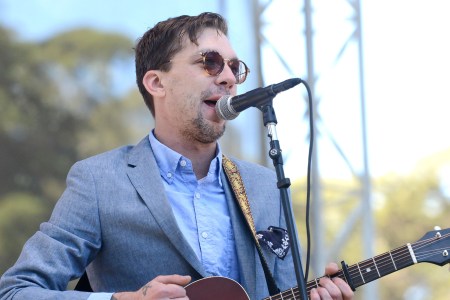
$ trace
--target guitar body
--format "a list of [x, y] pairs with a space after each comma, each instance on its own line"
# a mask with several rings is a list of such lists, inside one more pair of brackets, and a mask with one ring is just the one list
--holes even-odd
[[185, 287], [188, 296], [190, 300], [228, 300], [232, 299], [235, 300], [251, 300], [241, 285], [237, 282], [231, 279], [226, 278], [217, 276], [218, 277], [209, 277], [201, 279], [191, 283]]

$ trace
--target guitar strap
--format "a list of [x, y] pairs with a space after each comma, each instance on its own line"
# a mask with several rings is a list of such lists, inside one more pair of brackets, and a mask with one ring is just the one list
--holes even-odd
[[222, 162], [223, 168], [231, 185], [237, 201], [246, 220], [248, 227], [252, 234], [255, 245], [258, 252], [265, 275], [268, 288], [270, 295], [274, 295], [280, 292], [279, 288], [278, 288], [264, 256], [256, 234], [256, 231], [250, 207], [243, 182], [241, 176], [235, 163], [223, 155], [222, 158]]

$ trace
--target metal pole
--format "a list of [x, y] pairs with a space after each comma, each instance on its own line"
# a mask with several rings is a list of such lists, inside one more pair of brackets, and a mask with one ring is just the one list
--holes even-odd
[[[361, 120], [363, 148], [363, 163], [364, 167], [362, 179], [362, 194], [363, 202], [362, 204], [364, 217], [363, 220], [363, 231], [364, 253], [365, 257], [369, 258], [374, 256], [374, 251], [373, 242], [375, 234], [374, 224], [372, 210], [371, 184], [368, 161], [367, 132], [364, 79], [364, 66], [362, 42], [362, 30], [361, 13], [360, 0], [355, 0], [356, 27], [358, 44], [359, 62], [360, 97], [361, 103]], [[377, 283], [374, 282], [364, 288], [364, 299], [370, 300], [374, 300], [378, 299], [378, 290]]]

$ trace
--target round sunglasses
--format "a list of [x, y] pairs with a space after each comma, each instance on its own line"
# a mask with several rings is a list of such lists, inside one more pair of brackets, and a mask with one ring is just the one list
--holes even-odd
[[203, 68], [208, 74], [212, 76], [216, 76], [220, 74], [223, 70], [225, 66], [225, 62], [229, 66], [232, 72], [236, 79], [236, 83], [239, 84], [243, 83], [245, 81], [250, 70], [244, 62], [240, 60], [236, 59], [224, 59], [218, 52], [214, 51], [207, 51], [205, 52], [199, 52], [202, 58]]

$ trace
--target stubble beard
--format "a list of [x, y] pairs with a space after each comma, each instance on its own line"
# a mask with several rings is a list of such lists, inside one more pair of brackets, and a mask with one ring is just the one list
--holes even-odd
[[[208, 144], [217, 142], [223, 135], [225, 131], [226, 127], [225, 123], [219, 124], [212, 121], [207, 120], [199, 109], [196, 117], [190, 120], [182, 130], [181, 134], [182, 133], [185, 138], [193, 142], [199, 142], [203, 144]], [[205, 91], [201, 93], [200, 99], [207, 99], [212, 93], [209, 91]]]
[[193, 120], [193, 122], [194, 126], [198, 129], [198, 133], [197, 140], [203, 143], [210, 143], [218, 141], [219, 138], [222, 137], [225, 131], [226, 127], [225, 123], [222, 123], [224, 124], [220, 126], [218, 125], [214, 126], [214, 124], [210, 124], [209, 121], [204, 118], [200, 112], [199, 112], [196, 119]]
[[203, 116], [201, 112], [198, 112], [197, 117], [191, 120], [190, 125], [186, 126], [182, 132], [184, 136], [188, 139], [192, 141], [196, 141], [204, 144], [215, 143], [219, 138], [223, 136], [226, 128], [225, 123], [221, 126], [212, 124], [207, 120]]

